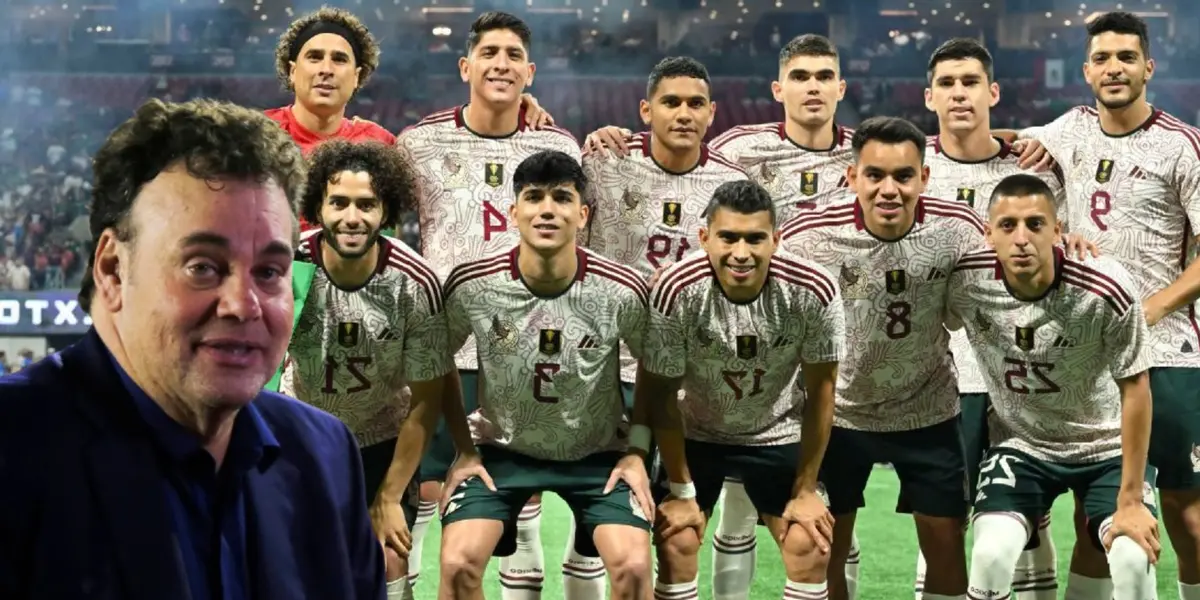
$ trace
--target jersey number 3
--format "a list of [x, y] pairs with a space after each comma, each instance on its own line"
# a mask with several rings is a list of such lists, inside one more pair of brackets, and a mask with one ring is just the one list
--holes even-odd
[[372, 357], [347, 357], [344, 366], [331, 358], [327, 357], [325, 363], [324, 385], [322, 392], [326, 394], [335, 394], [339, 393], [334, 384], [335, 379], [340, 366], [344, 367], [356, 381], [355, 385], [340, 392], [346, 394], [353, 394], [366, 391], [371, 389], [372, 383], [362, 372], [360, 368], [371, 365]]
[[559, 402], [559, 397], [550, 394], [543, 390], [543, 385], [553, 384], [553, 376], [559, 372], [561, 368], [559, 364], [551, 363], [537, 363], [534, 365], [533, 388], [533, 395], [536, 401], [543, 403], [555, 403]]

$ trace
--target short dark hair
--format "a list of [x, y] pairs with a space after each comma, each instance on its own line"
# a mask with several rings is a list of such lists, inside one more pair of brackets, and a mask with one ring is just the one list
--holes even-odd
[[[229, 103], [202, 99], [179, 104], [152, 99], [145, 102], [132, 117], [116, 128], [96, 154], [93, 162], [94, 182], [89, 223], [93, 249], [105, 230], [113, 229], [121, 242], [130, 242], [137, 236], [130, 221], [132, 208], [143, 186], [174, 165], [182, 165], [192, 177], [208, 180], [240, 180], [273, 181], [283, 189], [295, 215], [304, 187], [306, 168], [300, 150], [285, 131], [262, 113]], [[80, 306], [88, 312], [95, 285], [92, 276], [94, 253], [89, 258], [79, 297]]]
[[1006, 177], [999, 182], [993, 190], [989, 200], [989, 211], [999, 198], [1006, 197], [1041, 196], [1049, 203], [1052, 215], [1057, 215], [1057, 204], [1054, 192], [1044, 180], [1034, 175], [1026, 173], [1017, 173]]
[[769, 213], [771, 225], [775, 227], [777, 220], [777, 215], [774, 202], [769, 192], [762, 185], [750, 180], [737, 180], [724, 183], [717, 187], [713, 193], [704, 212], [707, 224], [711, 224], [718, 209], [725, 209], [740, 214], [753, 214], [765, 211]]
[[387, 228], [396, 225], [402, 212], [415, 209], [418, 192], [417, 176], [413, 168], [396, 147], [376, 141], [354, 142], [342, 139], [332, 139], [318, 145], [309, 158], [310, 166], [308, 181], [301, 204], [301, 214], [308, 223], [318, 223], [328, 187], [343, 172], [366, 172], [370, 177], [372, 190], [384, 208], [384, 216], [380, 227]]
[[1138, 36], [1144, 59], [1149, 57], [1150, 45], [1147, 26], [1144, 20], [1133, 13], [1122, 11], [1114, 11], [1102, 14], [1087, 24], [1088, 41], [1089, 49], [1093, 38], [1103, 33], [1110, 32], [1121, 34], [1134, 35]]
[[926, 145], [926, 137], [916, 125], [906, 119], [895, 117], [880, 116], [870, 118], [862, 122], [855, 131], [852, 140], [852, 147], [855, 158], [858, 158], [862, 150], [869, 141], [876, 141], [887, 144], [900, 144], [907, 142], [914, 144], [918, 150], [923, 163]]
[[530, 27], [520, 18], [510, 13], [499, 11], [490, 11], [482, 14], [472, 23], [467, 37], [466, 52], [468, 56], [479, 43], [484, 34], [490, 31], [499, 30], [509, 30], [516, 34], [521, 41], [528, 54], [530, 48], [532, 33]]
[[586, 196], [587, 178], [579, 162], [568, 154], [559, 151], [545, 150], [534, 154], [524, 159], [517, 168], [513, 176], [514, 195], [519, 196], [524, 189], [531, 186], [551, 187], [566, 183], [572, 183], [583, 201]]
[[355, 56], [356, 67], [360, 68], [358, 83], [359, 90], [364, 86], [378, 67], [380, 55], [380, 46], [359, 18], [344, 9], [325, 6], [320, 9], [302, 16], [291, 23], [278, 40], [275, 55], [276, 76], [285, 91], [292, 91], [293, 87], [290, 81], [290, 64], [299, 48], [293, 48], [302, 33], [310, 27], [318, 23], [330, 23], [348, 31], [352, 35], [351, 46], [357, 49], [360, 55]]
[[794, 38], [784, 45], [779, 54], [779, 64], [781, 68], [793, 59], [800, 56], [827, 56], [839, 60], [839, 54], [835, 45], [827, 37], [815, 34], [804, 34]]
[[943, 43], [932, 54], [928, 64], [927, 75], [928, 82], [932, 83], [937, 65], [942, 62], [953, 60], [964, 60], [975, 59], [981, 63], [989, 83], [994, 81], [993, 59], [987, 48], [978, 41], [971, 38], [954, 38]]
[[662, 80], [670, 78], [683, 77], [698, 79], [704, 81], [711, 93], [711, 79], [705, 66], [697, 60], [690, 57], [677, 56], [665, 58], [658, 62], [651, 72], [648, 78], [646, 97], [648, 99], [652, 98], [658, 86]]

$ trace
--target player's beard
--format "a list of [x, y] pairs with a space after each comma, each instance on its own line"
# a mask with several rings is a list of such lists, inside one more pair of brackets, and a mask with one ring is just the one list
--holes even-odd
[[1145, 86], [1144, 82], [1139, 86], [1135, 87], [1132, 81], [1126, 83], [1131, 94], [1126, 99], [1105, 101], [1102, 95], [1103, 85], [1099, 91], [1094, 90], [1094, 95], [1098, 101], [1108, 110], [1118, 110], [1128, 106], [1140, 99], [1144, 92]]
[[344, 248], [338, 243], [336, 230], [326, 227], [324, 230], [324, 238], [326, 243], [342, 258], [348, 260], [355, 260], [367, 255], [378, 242], [381, 234], [381, 230], [377, 228], [367, 232], [367, 238], [360, 251], [352, 251]]

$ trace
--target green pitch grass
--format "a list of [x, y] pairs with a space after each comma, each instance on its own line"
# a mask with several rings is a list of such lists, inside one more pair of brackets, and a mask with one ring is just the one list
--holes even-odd
[[[911, 518], [893, 512], [899, 484], [893, 471], [886, 469], [875, 469], [867, 491], [867, 507], [858, 516], [858, 533], [862, 554], [858, 598], [903, 600], [912, 597], [917, 545]], [[560, 563], [569, 529], [569, 513], [565, 505], [557, 496], [546, 494], [544, 502], [541, 530], [547, 568], [542, 597], [548, 600], [562, 598]], [[778, 600], [781, 596], [785, 576], [777, 548], [763, 527], [759, 529], [757, 570], [750, 598], [754, 600]], [[1063, 495], [1055, 505], [1052, 516], [1052, 530], [1059, 556], [1060, 598], [1065, 588], [1067, 571], [1073, 544], [1073, 499]], [[426, 539], [421, 575], [416, 588], [416, 600], [436, 600], [440, 527], [436, 521], [431, 525]], [[1159, 595], [1164, 598], [1175, 596], [1175, 558], [1163, 532], [1164, 548], [1158, 569]], [[708, 537], [702, 549], [699, 581], [701, 598], [710, 598], [711, 535], [714, 525], [710, 524]], [[484, 580], [486, 598], [500, 599], [501, 589], [497, 573], [498, 560], [493, 559]]]

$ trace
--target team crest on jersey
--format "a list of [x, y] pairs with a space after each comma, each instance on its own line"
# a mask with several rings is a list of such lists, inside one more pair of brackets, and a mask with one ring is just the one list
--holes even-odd
[[906, 289], [906, 275], [904, 270], [891, 270], [886, 272], [886, 292], [893, 294], [898, 294], [903, 293]]
[[737, 353], [739, 359], [751, 359], [757, 357], [757, 352], [758, 340], [757, 336], [751, 335], [740, 335], [736, 337]]
[[762, 162], [759, 171], [759, 178], [762, 186], [773, 194], [777, 194], [779, 190], [780, 178], [778, 169], [767, 162]]
[[713, 341], [707, 330], [702, 326], [698, 326], [696, 332], [696, 339], [700, 346], [707, 348], [712, 346]]
[[464, 159], [459, 155], [455, 153], [449, 153], [443, 158], [442, 165], [442, 181], [444, 189], [460, 189], [468, 187], [467, 172]]
[[341, 322], [338, 326], [338, 333], [337, 337], [339, 345], [346, 347], [354, 347], [358, 345], [360, 337], [361, 324], [357, 322]]
[[489, 186], [496, 188], [502, 187], [504, 180], [504, 164], [495, 162], [487, 162], [485, 165], [485, 183]]
[[663, 203], [662, 216], [662, 223], [670, 227], [679, 226], [681, 219], [681, 203], [673, 201], [667, 201]]
[[804, 171], [801, 176], [801, 181], [800, 192], [806, 196], [811, 196], [817, 193], [819, 189], [819, 178], [817, 172], [809, 171]]
[[958, 188], [958, 199], [963, 202], [967, 203], [971, 207], [975, 207], [976, 192], [973, 188]]
[[1102, 184], [1110, 181], [1112, 174], [1114, 165], [1114, 161], [1109, 159], [1101, 159], [1098, 164], [1095, 176], [1095, 181]]
[[515, 349], [517, 339], [516, 332], [516, 328], [511, 322], [503, 321], [498, 316], [494, 316], [490, 330], [491, 345], [497, 349], [509, 351]]
[[861, 298], [865, 297], [867, 284], [865, 271], [860, 267], [856, 265], [844, 264], [840, 270], [839, 275], [839, 284], [845, 298]]
[[648, 200], [648, 196], [644, 193], [626, 188], [621, 198], [622, 216], [629, 216], [635, 214], [637, 210], [644, 202]]
[[542, 354], [551, 355], [557, 354], [561, 351], [562, 341], [562, 331], [553, 329], [541, 329], [539, 337], [539, 350]]
[[1023, 327], [1017, 326], [1015, 329], [1015, 343], [1017, 347], [1025, 351], [1033, 350], [1035, 343], [1035, 327]]
[[985, 333], [991, 330], [991, 325], [980, 310], [977, 308], [974, 318], [976, 327], [978, 328], [981, 333]]

